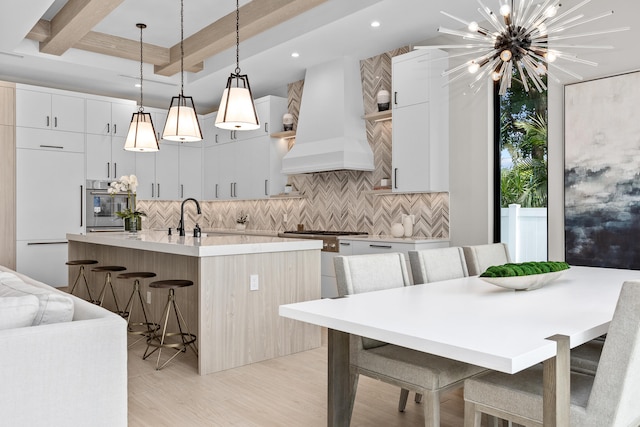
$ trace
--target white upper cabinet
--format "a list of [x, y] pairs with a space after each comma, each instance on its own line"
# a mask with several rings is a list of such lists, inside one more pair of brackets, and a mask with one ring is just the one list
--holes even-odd
[[121, 103], [92, 99], [87, 99], [86, 132], [92, 134], [126, 137], [133, 113], [137, 112], [138, 109], [134, 102]]
[[392, 58], [393, 99], [392, 156], [392, 183], [394, 192], [432, 192], [449, 190], [449, 140], [448, 90], [441, 75], [442, 71], [449, 65], [445, 53], [438, 50], [417, 50]]
[[202, 142], [195, 143], [184, 143], [179, 146], [179, 168], [180, 190], [180, 199], [192, 197], [198, 199], [202, 198], [203, 161]]
[[33, 88], [39, 90], [31, 90], [31, 86], [18, 85], [16, 91], [16, 126], [21, 127], [26, 127], [73, 132], [85, 132], [85, 99], [79, 96], [67, 95], [62, 91], [55, 91], [49, 92], [44, 88]]

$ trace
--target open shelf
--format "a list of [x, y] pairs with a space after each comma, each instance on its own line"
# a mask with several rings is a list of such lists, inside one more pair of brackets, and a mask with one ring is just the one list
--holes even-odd
[[387, 110], [385, 111], [376, 112], [365, 114], [363, 117], [363, 119], [376, 122], [390, 120], [392, 119], [392, 110]]
[[269, 134], [273, 138], [279, 138], [288, 139], [295, 138], [296, 134], [296, 131], [282, 131], [284, 132], [280, 132]]

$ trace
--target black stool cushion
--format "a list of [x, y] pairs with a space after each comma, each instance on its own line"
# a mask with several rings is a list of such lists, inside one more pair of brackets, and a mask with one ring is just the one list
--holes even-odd
[[116, 278], [125, 279], [149, 278], [154, 277], [157, 275], [155, 273], [151, 272], [129, 272], [125, 273], [120, 273]]
[[73, 266], [78, 265], [89, 265], [96, 264], [99, 262], [96, 260], [69, 260], [64, 264]]
[[109, 272], [122, 271], [126, 270], [126, 267], [120, 266], [100, 266], [92, 269], [91, 271], [96, 272]]
[[193, 282], [189, 280], [162, 280], [160, 281], [155, 281], [149, 284], [149, 287], [156, 288], [167, 288], [172, 289], [191, 286], [193, 285]]

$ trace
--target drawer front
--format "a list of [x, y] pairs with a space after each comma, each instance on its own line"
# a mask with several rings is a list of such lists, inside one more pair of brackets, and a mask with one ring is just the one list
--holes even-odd
[[386, 253], [401, 252], [406, 255], [409, 250], [413, 250], [415, 248], [415, 244], [394, 243], [388, 242], [379, 242], [357, 241], [351, 241], [352, 255], [369, 254], [373, 254]]
[[43, 129], [16, 127], [16, 144], [17, 148], [35, 149], [53, 151], [76, 152], [80, 153], [84, 152], [85, 135], [83, 133], [54, 131]]

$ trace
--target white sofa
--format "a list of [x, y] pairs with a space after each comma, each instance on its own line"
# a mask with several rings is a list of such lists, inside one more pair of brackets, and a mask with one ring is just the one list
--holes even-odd
[[[68, 322], [45, 324], [0, 330], [0, 425], [37, 427], [42, 426], [53, 427], [57, 426], [74, 427], [97, 426], [114, 427], [127, 425], [127, 342], [126, 323], [121, 317], [102, 308], [70, 295], [73, 302], [73, 320]], [[68, 295], [52, 287], [0, 266], [0, 272], [13, 273], [25, 283], [56, 293]]]

